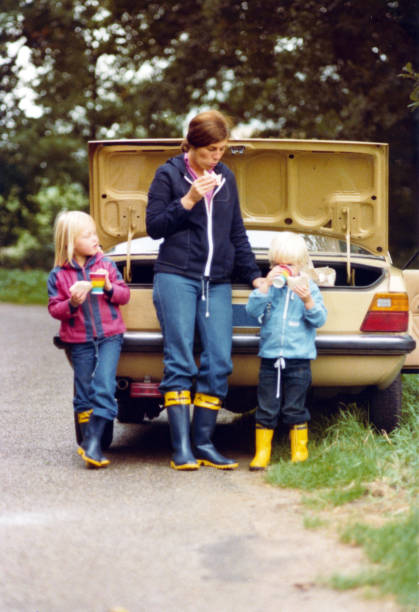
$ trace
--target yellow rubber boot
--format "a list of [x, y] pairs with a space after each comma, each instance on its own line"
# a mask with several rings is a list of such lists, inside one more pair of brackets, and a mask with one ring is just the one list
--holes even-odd
[[249, 466], [250, 471], [264, 470], [269, 465], [271, 454], [272, 441], [274, 430], [272, 429], [266, 429], [256, 425], [255, 434], [256, 453]]
[[301, 462], [305, 461], [308, 457], [308, 450], [307, 446], [308, 440], [308, 428], [307, 423], [302, 423], [293, 426], [290, 430], [291, 456], [291, 462]]

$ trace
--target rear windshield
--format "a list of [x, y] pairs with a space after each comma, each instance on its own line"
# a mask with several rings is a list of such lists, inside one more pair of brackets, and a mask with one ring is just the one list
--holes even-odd
[[[346, 253], [346, 242], [332, 237], [307, 234], [302, 234], [307, 244], [310, 253]], [[157, 254], [162, 239], [155, 240], [147, 236], [142, 238], [137, 238], [132, 241], [130, 251], [132, 255], [148, 255]], [[277, 232], [264, 230], [248, 230], [247, 233], [253, 250], [261, 252], [268, 251], [271, 241]], [[110, 254], [117, 255], [123, 255], [127, 253], [127, 242], [123, 242], [115, 246], [107, 252]], [[351, 245], [351, 253], [356, 254], [370, 254], [367, 250], [356, 245]]]

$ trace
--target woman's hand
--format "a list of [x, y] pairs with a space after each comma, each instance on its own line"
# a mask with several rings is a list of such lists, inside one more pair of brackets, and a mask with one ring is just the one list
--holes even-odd
[[275, 265], [269, 272], [266, 277], [268, 283], [270, 287], [273, 283], [274, 278], [282, 274], [284, 270], [280, 265]]
[[205, 194], [214, 189], [217, 184], [217, 181], [214, 175], [204, 174], [196, 179], [192, 184], [189, 190], [181, 200], [181, 204], [185, 209], [190, 210], [194, 207], [196, 203], [202, 199], [205, 195]]
[[263, 293], [268, 293], [269, 288], [272, 284], [274, 277], [280, 274], [280, 266], [276, 266], [270, 270], [266, 277], [259, 277], [253, 280], [253, 287], [259, 289]]
[[258, 277], [254, 279], [253, 278], [252, 284], [255, 289], [257, 289], [263, 293], [267, 293], [269, 286], [267, 279], [267, 278], [262, 277]]

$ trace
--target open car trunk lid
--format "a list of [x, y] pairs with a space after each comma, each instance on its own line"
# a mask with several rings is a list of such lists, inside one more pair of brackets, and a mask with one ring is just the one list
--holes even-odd
[[[242, 139], [231, 140], [222, 161], [235, 172], [244, 222], [248, 229], [282, 229], [346, 239], [347, 245], [356, 244], [377, 255], [386, 255], [388, 248], [388, 145], [379, 143], [305, 140]], [[145, 217], [148, 189], [157, 168], [167, 160], [180, 152], [181, 139], [93, 141], [89, 143], [90, 210], [96, 221], [101, 245], [106, 250], [118, 243], [146, 235]]]

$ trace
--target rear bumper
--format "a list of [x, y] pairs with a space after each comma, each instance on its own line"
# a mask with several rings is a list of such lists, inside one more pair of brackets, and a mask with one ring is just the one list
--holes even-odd
[[[318, 355], [364, 355], [368, 356], [377, 355], [404, 355], [414, 350], [416, 344], [414, 339], [409, 334], [319, 334], [316, 339], [316, 344]], [[163, 340], [161, 332], [126, 331], [124, 335], [124, 340], [121, 353], [163, 353]], [[233, 334], [233, 354], [256, 355], [259, 348], [259, 334]], [[54, 336], [54, 343], [57, 348], [64, 349], [65, 345], [58, 336]]]

